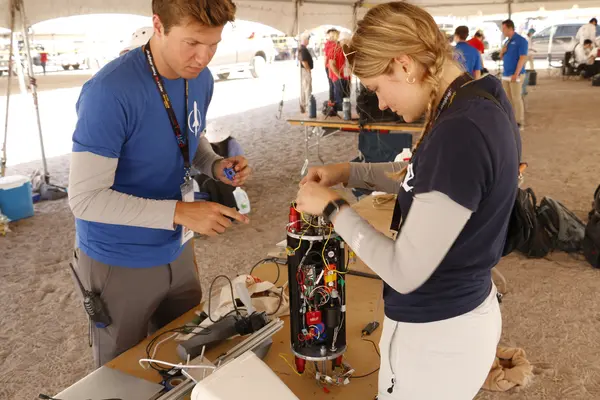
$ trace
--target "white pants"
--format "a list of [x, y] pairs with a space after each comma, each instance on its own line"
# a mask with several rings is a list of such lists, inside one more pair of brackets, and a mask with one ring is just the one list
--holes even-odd
[[497, 290], [494, 286], [488, 298], [476, 309], [466, 314], [450, 319], [428, 323], [404, 323], [385, 318], [380, 342], [381, 362], [378, 389], [378, 400], [439, 400], [469, 400], [474, 398], [483, 384], [492, 366], [501, 334], [502, 322], [499, 306], [496, 296]]

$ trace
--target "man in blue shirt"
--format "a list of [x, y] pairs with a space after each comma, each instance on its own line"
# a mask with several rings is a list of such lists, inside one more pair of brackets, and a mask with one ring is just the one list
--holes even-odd
[[455, 31], [454, 37], [456, 44], [457, 55], [459, 60], [464, 67], [466, 71], [470, 73], [475, 79], [479, 79], [481, 76], [482, 64], [481, 59], [481, 55], [477, 49], [465, 41], [469, 35], [469, 30], [467, 26], [458, 26]]
[[528, 43], [526, 39], [515, 32], [514, 22], [509, 19], [502, 22], [502, 33], [508, 38], [501, 51], [501, 56], [503, 60], [503, 74], [502, 83], [505, 90], [512, 105], [518, 125], [522, 127], [524, 120], [524, 108], [522, 96], [522, 86], [524, 81], [525, 65], [527, 61], [528, 49]]
[[[85, 84], [77, 104], [78, 120], [74, 134], [69, 187], [69, 203], [76, 220], [75, 270], [85, 289], [99, 295], [112, 322], [106, 325], [94, 323], [91, 329], [96, 367], [100, 366], [139, 342], [147, 335], [199, 304], [202, 296], [191, 238], [193, 232], [213, 236], [224, 232], [234, 220], [247, 223], [248, 219], [233, 209], [212, 202], [193, 202], [193, 186], [190, 178], [196, 171], [235, 186], [241, 186], [251, 172], [243, 155], [224, 159], [215, 154], [204, 135], [206, 114], [213, 92], [213, 78], [207, 66], [216, 51], [224, 25], [234, 20], [236, 6], [229, 0], [152, 0], [154, 36], [145, 46], [132, 50], [107, 65]], [[223, 169], [235, 168], [236, 176], [232, 182], [226, 178]]]

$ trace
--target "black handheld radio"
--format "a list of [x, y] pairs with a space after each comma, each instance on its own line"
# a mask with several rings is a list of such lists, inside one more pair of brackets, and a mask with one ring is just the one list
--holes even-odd
[[107, 311], [104, 303], [100, 297], [96, 293], [86, 290], [82, 284], [72, 264], [70, 263], [70, 267], [78, 283], [84, 298], [83, 304], [86, 312], [97, 328], [105, 328], [111, 325], [112, 321]]

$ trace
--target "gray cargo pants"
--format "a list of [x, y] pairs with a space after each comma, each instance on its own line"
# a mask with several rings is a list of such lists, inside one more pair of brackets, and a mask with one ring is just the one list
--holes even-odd
[[[112, 320], [112, 324], [106, 328], [97, 328], [92, 324], [92, 340], [95, 365], [99, 367], [140, 342], [149, 335], [199, 304], [202, 296], [201, 288], [194, 258], [193, 240], [184, 246], [185, 247], [179, 258], [172, 263], [149, 268], [129, 268], [112, 266], [97, 262], [78, 249], [75, 250], [74, 267], [84, 287], [100, 295]], [[79, 287], [75, 281], [78, 293]]]

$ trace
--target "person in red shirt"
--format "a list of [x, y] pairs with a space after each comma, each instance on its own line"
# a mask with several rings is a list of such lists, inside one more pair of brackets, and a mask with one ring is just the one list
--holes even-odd
[[343, 97], [349, 97], [350, 93], [350, 77], [345, 75], [344, 71], [346, 63], [346, 59], [342, 47], [343, 38], [340, 37], [340, 39], [330, 52], [328, 64], [329, 68], [329, 75], [334, 85], [335, 109], [340, 112], [343, 108]]
[[327, 31], [327, 40], [324, 46], [324, 52], [325, 56], [324, 58], [326, 73], [329, 85], [329, 101], [334, 103], [334, 86], [333, 82], [331, 78], [329, 67], [329, 60], [333, 53], [333, 50], [336, 46], [337, 41], [339, 37], [339, 31], [334, 28], [332, 28]]
[[467, 41], [470, 45], [477, 49], [481, 54], [483, 54], [485, 50], [484, 43], [483, 44], [484, 37], [482, 32], [478, 30], [475, 34], [473, 38]]
[[42, 67], [43, 71], [43, 74], [46, 75], [46, 67], [48, 59], [48, 53], [44, 51], [43, 51], [41, 52], [40, 53], [40, 63]]
[[[467, 41], [468, 45], [469, 44], [479, 51], [480, 54], [483, 55], [485, 50], [484, 42], [484, 37], [483, 32], [479, 30], [475, 33], [473, 38]], [[481, 61], [482, 73], [487, 73], [487, 69], [484, 68], [483, 57], [481, 57]]]

